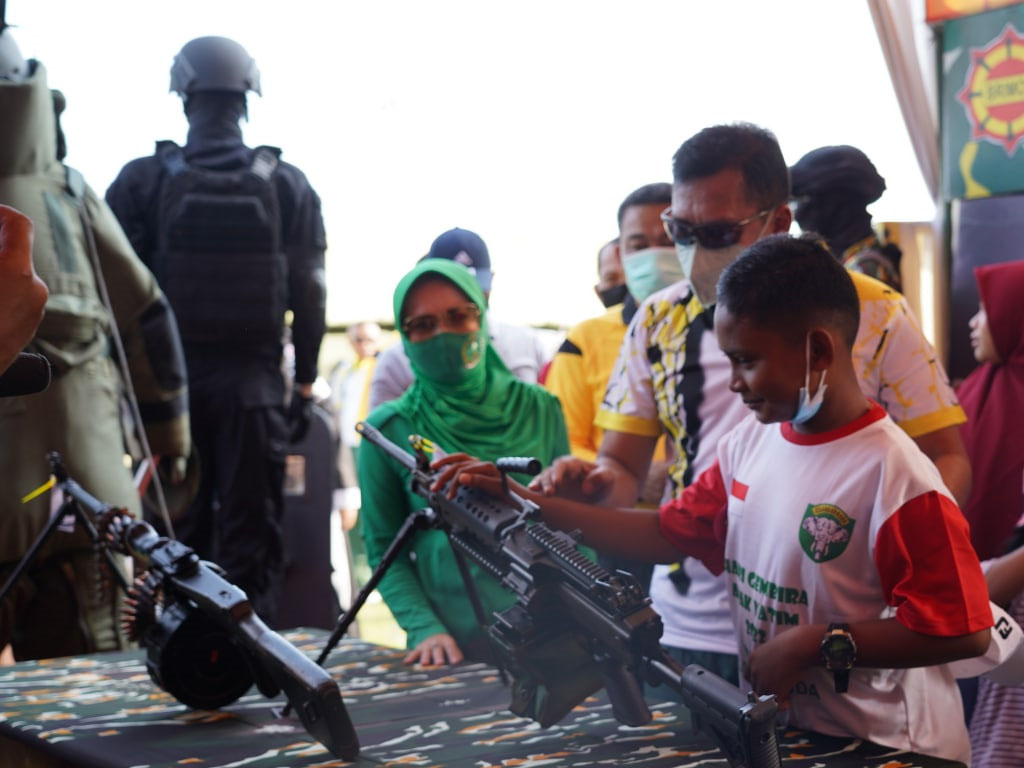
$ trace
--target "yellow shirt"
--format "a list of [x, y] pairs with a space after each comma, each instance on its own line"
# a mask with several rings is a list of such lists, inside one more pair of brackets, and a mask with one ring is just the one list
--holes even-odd
[[[571, 329], [551, 364], [544, 386], [557, 396], [561, 402], [569, 434], [570, 448], [574, 456], [589, 460], [594, 460], [600, 446], [604, 430], [593, 422], [604, 398], [607, 384], [619, 352], [627, 327], [622, 317], [623, 307], [617, 304], [602, 315], [585, 320]], [[659, 461], [664, 458], [663, 442], [659, 441], [654, 458]]]

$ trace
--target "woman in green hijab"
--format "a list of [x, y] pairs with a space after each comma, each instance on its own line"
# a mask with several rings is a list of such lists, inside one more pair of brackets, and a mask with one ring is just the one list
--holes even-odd
[[[393, 442], [407, 449], [409, 434], [420, 434], [436, 445], [435, 459], [458, 451], [490, 461], [503, 456], [534, 456], [546, 465], [569, 451], [566, 427], [558, 399], [538, 386], [519, 381], [509, 371], [489, 343], [486, 325], [486, 300], [473, 275], [462, 265], [445, 259], [427, 259], [400, 280], [394, 294], [394, 317], [416, 380], [403, 396], [374, 410], [366, 420]], [[465, 657], [487, 661], [487, 642], [478, 623], [445, 533], [438, 530], [418, 531], [408, 549], [391, 566], [379, 585], [380, 593], [407, 636], [407, 662], [434, 665], [459, 662]], [[408, 472], [377, 447], [363, 440], [357, 457], [365, 541], [371, 565], [376, 566], [407, 516], [426, 505], [425, 500], [410, 492]], [[509, 607], [515, 598], [492, 577], [470, 561], [469, 567], [486, 614]]]

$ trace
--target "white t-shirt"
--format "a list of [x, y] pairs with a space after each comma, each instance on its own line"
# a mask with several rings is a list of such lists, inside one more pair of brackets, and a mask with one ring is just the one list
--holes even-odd
[[[742, 665], [754, 648], [797, 625], [859, 622], [892, 617], [914, 632], [943, 637], [966, 635], [992, 626], [987, 587], [963, 517], [932, 463], [876, 403], [866, 414], [847, 426], [818, 436], [796, 433], [790, 424], [761, 425], [752, 414], [719, 443], [716, 463], [661, 511], [661, 530], [682, 552], [698, 557], [715, 572], [722, 569]], [[836, 694], [833, 676], [822, 664], [805, 669], [790, 694], [789, 722], [794, 726], [833, 735], [859, 737], [885, 745], [963, 761], [970, 757], [960, 697], [949, 666], [894, 669], [853, 668], [847, 694]]]
[[[595, 423], [603, 429], [650, 436], [666, 433], [675, 451], [666, 497], [674, 497], [715, 460], [718, 440], [749, 414], [739, 397], [728, 389], [730, 366], [714, 335], [712, 310], [705, 310], [684, 280], [654, 294], [641, 304], [628, 329]], [[903, 296], [865, 274], [851, 273], [861, 304], [861, 323], [852, 353], [863, 393], [882, 405], [900, 427], [912, 437], [966, 421], [944, 371]], [[654, 570], [650, 593], [665, 626], [663, 644], [674, 647], [736, 654], [724, 578], [714, 578], [701, 563], [686, 559], [682, 566], [689, 583], [684, 595], [671, 577], [674, 566], [658, 565]]]

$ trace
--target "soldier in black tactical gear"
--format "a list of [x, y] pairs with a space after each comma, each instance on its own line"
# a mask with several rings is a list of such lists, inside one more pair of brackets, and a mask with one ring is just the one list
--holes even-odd
[[[257, 65], [240, 44], [222, 37], [202, 37], [187, 43], [174, 60], [169, 89], [182, 97], [189, 128], [186, 145], [158, 141], [155, 154], [128, 162], [107, 192], [107, 199], [139, 254], [153, 268], [177, 315], [188, 363], [193, 437], [200, 459], [201, 482], [198, 496], [177, 528], [179, 537], [202, 556], [221, 564], [230, 580], [245, 590], [260, 616], [272, 623], [282, 567], [282, 482], [288, 441], [299, 441], [308, 425], [318, 353], [325, 327], [324, 231], [319, 198], [299, 169], [280, 160], [280, 150], [273, 147], [248, 148], [243, 142], [239, 120], [247, 115], [247, 91], [261, 92]], [[295, 384], [288, 409], [281, 363], [285, 310], [292, 310], [291, 335], [295, 350]]]
[[813, 231], [822, 235], [833, 252], [848, 269], [870, 275], [901, 291], [900, 267], [901, 251], [894, 243], [884, 242], [874, 230], [867, 206], [880, 198], [886, 188], [885, 181], [868, 157], [858, 148], [846, 145], [820, 147], [809, 152], [790, 168], [791, 182], [791, 195], [794, 205], [794, 216], [802, 231]]

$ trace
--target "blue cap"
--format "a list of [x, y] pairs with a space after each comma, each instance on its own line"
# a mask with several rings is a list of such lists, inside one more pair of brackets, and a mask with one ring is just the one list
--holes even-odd
[[434, 240], [426, 257], [451, 260], [464, 265], [475, 277], [482, 290], [486, 293], [490, 293], [492, 278], [489, 253], [486, 245], [480, 236], [471, 231], [459, 228], [454, 228], [443, 233]]

